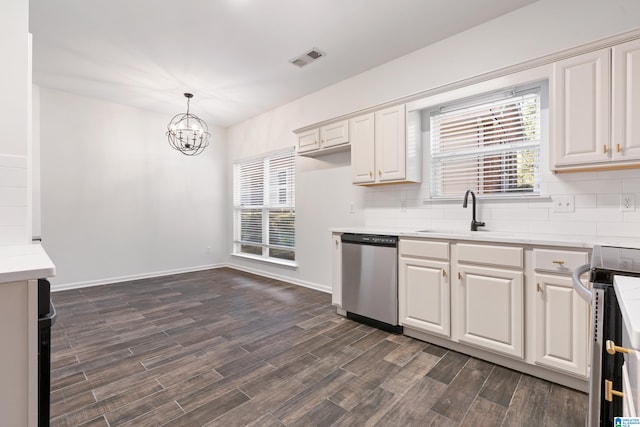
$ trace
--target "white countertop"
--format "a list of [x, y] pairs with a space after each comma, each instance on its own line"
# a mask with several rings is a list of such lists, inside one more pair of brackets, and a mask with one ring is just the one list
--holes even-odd
[[636, 277], [622, 276], [615, 276], [614, 285], [618, 301], [622, 314], [623, 321], [628, 332], [633, 348], [640, 349], [640, 278]]
[[523, 244], [545, 246], [556, 246], [572, 248], [592, 248], [595, 244], [614, 246], [640, 248], [640, 239], [622, 238], [597, 238], [593, 236], [575, 235], [565, 235], [534, 233], [501, 232], [493, 231], [443, 230], [427, 230], [420, 233], [416, 228], [410, 229], [399, 227], [337, 227], [328, 230], [337, 233], [356, 233], [389, 235], [401, 237], [418, 237], [428, 239], [435, 239], [502, 243]]
[[55, 275], [55, 266], [45, 251], [40, 244], [27, 244], [29, 245], [7, 246], [0, 246], [0, 283], [14, 282], [42, 278], [50, 277]]
[[425, 232], [420, 232], [416, 229], [363, 227], [345, 227], [343, 228], [334, 228], [329, 231], [333, 232], [348, 233], [363, 233], [392, 235], [402, 237], [418, 237], [428, 239], [458, 240], [522, 244], [543, 245], [584, 248], [589, 248], [593, 247], [594, 243], [583, 236], [567, 236], [521, 233], [485, 231], [447, 230], [428, 230]]

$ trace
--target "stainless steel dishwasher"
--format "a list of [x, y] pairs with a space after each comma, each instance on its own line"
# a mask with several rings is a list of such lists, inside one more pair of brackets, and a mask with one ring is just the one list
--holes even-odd
[[395, 332], [402, 332], [402, 327], [398, 325], [398, 267], [397, 236], [346, 233], [342, 235], [342, 297], [343, 309], [347, 311], [347, 317], [387, 330]]

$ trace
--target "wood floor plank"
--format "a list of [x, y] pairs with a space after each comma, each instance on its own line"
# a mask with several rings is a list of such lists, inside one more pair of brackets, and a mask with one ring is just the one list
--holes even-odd
[[374, 330], [368, 334], [363, 338], [355, 342], [351, 346], [357, 349], [365, 351], [372, 347], [376, 345], [387, 338], [390, 334], [386, 332], [379, 330]]
[[442, 347], [437, 346], [433, 344], [429, 344], [423, 351], [429, 354], [435, 355], [435, 356], [439, 357], [443, 357], [449, 350], [446, 349]]
[[245, 427], [285, 427], [274, 415], [269, 412], [263, 415], [259, 418], [249, 424]]
[[457, 422], [461, 421], [476, 397], [481, 388], [487, 379], [493, 368], [492, 364], [476, 359], [470, 359], [455, 378], [449, 385], [443, 396], [441, 396], [431, 409], [435, 412]]
[[[111, 425], [119, 425], [154, 410], [157, 407], [172, 401], [176, 401], [184, 396], [188, 395], [196, 390], [201, 390], [209, 385], [218, 381], [220, 377], [218, 373], [212, 372], [193, 377], [168, 388], [135, 400], [127, 404], [114, 409], [108, 412], [106, 416]], [[205, 399], [198, 401], [203, 404], [208, 401]], [[219, 396], [215, 394], [212, 399]], [[227, 391], [232, 388], [223, 390]]]
[[199, 388], [194, 388], [188, 392], [176, 398], [176, 400], [184, 410], [188, 412], [225, 393], [253, 379], [261, 376], [275, 368], [263, 362], [258, 363], [247, 367], [227, 377], [224, 377], [217, 381], [208, 383], [206, 386]]
[[314, 364], [309, 366], [305, 369], [293, 375], [298, 381], [307, 386], [311, 386], [335, 371], [338, 367], [343, 365], [352, 360], [361, 354], [360, 351], [350, 347], [346, 347], [322, 359], [317, 360]]
[[380, 387], [397, 395], [401, 396], [432, 369], [436, 365], [440, 358], [431, 354], [421, 352], [399, 370], [393, 376], [386, 378]]
[[402, 426], [415, 426], [424, 425], [426, 417], [431, 417], [429, 413], [432, 406], [443, 394], [447, 388], [446, 384], [426, 376], [423, 377], [406, 392], [402, 399], [397, 401], [376, 424], [380, 426], [389, 426], [393, 425]]
[[551, 393], [549, 397], [549, 402], [544, 422], [545, 426], [554, 427], [558, 427], [562, 426], [569, 427], [585, 426], [588, 402], [586, 396], [579, 395], [563, 386], [554, 384], [551, 388]]
[[399, 366], [403, 366], [407, 364], [416, 355], [421, 352], [426, 348], [427, 344], [416, 340], [412, 340], [405, 343], [400, 344], [400, 346], [386, 356], [385, 356], [384, 360], [395, 364]]
[[301, 418], [290, 424], [288, 424], [288, 427], [307, 427], [311, 426], [320, 427], [328, 427], [345, 414], [346, 410], [332, 402], [328, 400], [324, 400], [317, 405], [317, 406], [313, 408]]
[[94, 419], [80, 425], [79, 427], [110, 427], [104, 417], [105, 416], [101, 416], [99, 417]]
[[97, 427], [169, 425], [197, 427], [204, 425], [246, 425], [256, 427], [301, 425], [368, 426], [454, 426], [499, 424], [502, 415], [504, 425], [556, 425], [564, 415], [571, 425], [583, 415], [586, 395], [528, 376], [515, 373], [407, 336], [391, 334], [337, 315], [328, 294], [230, 269], [222, 268], [52, 293], [59, 317], [52, 331], [52, 426]]
[[202, 405], [189, 412], [162, 425], [202, 426], [244, 403], [250, 398], [237, 389], [233, 389], [225, 394]]
[[393, 393], [377, 387], [374, 391], [369, 394], [355, 407], [349, 411], [334, 424], [335, 427], [371, 426], [378, 422], [395, 403], [399, 400]]
[[[303, 370], [310, 365], [313, 365], [318, 358], [311, 354], [305, 354], [278, 368], [270, 370], [262, 375], [244, 383], [238, 388], [246, 394], [251, 397], [257, 396], [266, 389], [269, 389], [275, 385], [281, 383], [282, 380], [288, 378], [294, 378], [295, 374]], [[299, 383], [299, 382], [296, 378], [296, 382]]]
[[490, 427], [500, 426], [506, 413], [506, 407], [482, 398], [478, 398], [473, 401], [473, 404], [460, 423], [461, 426]]
[[147, 412], [118, 425], [121, 427], [154, 427], [166, 423], [179, 417], [184, 414], [184, 412], [175, 401], [170, 401], [158, 406]]
[[371, 347], [359, 356], [354, 359], [343, 366], [343, 368], [357, 375], [363, 375], [370, 367], [370, 366], [381, 360], [388, 354], [397, 348], [398, 344], [385, 340], [379, 340], [377, 344]]
[[353, 374], [341, 369], [339, 369], [321, 380], [312, 387], [307, 388], [306, 390], [286, 402], [272, 413], [277, 417], [286, 425], [287, 425], [301, 418], [338, 389], [356, 377]]
[[334, 336], [322, 334], [332, 339], [324, 344], [312, 350], [311, 353], [321, 358], [323, 358], [363, 338], [367, 334], [364, 332], [354, 328], [340, 335]]
[[377, 388], [377, 385], [372, 383], [361, 377], [357, 377], [347, 383], [328, 397], [329, 400], [347, 411], [352, 409], [368, 396], [373, 390]]
[[209, 426], [232, 427], [241, 427], [251, 423], [260, 417], [260, 415], [280, 406], [285, 402], [305, 390], [304, 386], [291, 377], [287, 377], [266, 386], [248, 401], [241, 405], [227, 412], [210, 423]]
[[542, 380], [525, 375], [521, 375], [520, 381], [515, 391], [503, 423], [502, 427], [535, 427], [544, 425], [544, 419], [551, 388], [551, 384]]
[[520, 379], [521, 374], [504, 367], [495, 366], [489, 377], [479, 393], [479, 397], [496, 403], [506, 408], [509, 406], [514, 392]]
[[437, 380], [448, 385], [457, 375], [470, 358], [468, 356], [458, 353], [449, 351], [444, 355], [427, 375], [432, 378]]

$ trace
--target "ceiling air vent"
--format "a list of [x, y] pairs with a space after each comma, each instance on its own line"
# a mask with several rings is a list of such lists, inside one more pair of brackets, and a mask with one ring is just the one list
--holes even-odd
[[302, 67], [326, 55], [317, 48], [313, 48], [304, 54], [297, 57], [289, 61], [293, 64], [299, 67]]

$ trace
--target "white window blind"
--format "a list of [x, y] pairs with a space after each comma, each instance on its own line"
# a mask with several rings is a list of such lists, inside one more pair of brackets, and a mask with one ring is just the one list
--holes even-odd
[[538, 167], [541, 135], [540, 128], [540, 87], [523, 91], [516, 90], [497, 96], [493, 94], [477, 98], [472, 102], [449, 107], [443, 107], [431, 113], [430, 124], [431, 174], [431, 197], [444, 197], [459, 196], [469, 189], [480, 195], [502, 196], [539, 194], [539, 180]]
[[262, 258], [289, 261], [295, 261], [295, 157], [293, 148], [240, 162], [234, 163], [234, 253], [257, 256]]

